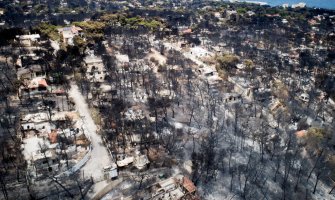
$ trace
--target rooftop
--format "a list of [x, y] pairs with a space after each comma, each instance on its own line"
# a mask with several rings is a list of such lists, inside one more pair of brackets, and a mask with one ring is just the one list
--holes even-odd
[[84, 62], [87, 64], [103, 63], [101, 62], [103, 62], [101, 58], [101, 57], [96, 56], [93, 54], [91, 54], [89, 55], [84, 58]]
[[49, 118], [47, 113], [35, 113], [33, 114], [26, 114], [26, 115], [22, 117], [22, 121], [25, 122], [33, 122], [35, 123], [47, 121]]
[[137, 156], [134, 160], [134, 163], [135, 167], [139, 169], [143, 169], [148, 163], [150, 163], [147, 156], [145, 155], [141, 155]]
[[125, 159], [118, 161], [117, 160], [117, 164], [119, 167], [123, 167], [128, 165], [134, 161], [134, 157], [130, 156], [132, 157], [126, 157]]
[[58, 30], [59, 32], [63, 32], [64, 35], [64, 31], [65, 32], [73, 34], [77, 34], [81, 31], [83, 30], [79, 27], [75, 26], [69, 26], [71, 27], [67, 27], [59, 28]]
[[121, 62], [125, 63], [129, 62], [129, 58], [128, 55], [121, 54], [117, 54], [115, 55], [118, 61]]
[[29, 84], [28, 87], [29, 88], [45, 87], [48, 87], [48, 85], [45, 79], [43, 78], [38, 77], [33, 79], [32, 79]]
[[184, 176], [182, 180], [182, 184], [185, 189], [190, 193], [192, 193], [196, 191], [196, 188], [194, 184], [190, 179], [185, 176]]
[[58, 132], [56, 130], [52, 130], [50, 134], [49, 133], [49, 137], [50, 143], [57, 143]]
[[35, 40], [40, 39], [40, 35], [38, 34], [32, 34], [28, 35], [18, 35], [15, 37], [21, 40], [29, 40], [27, 39], [31, 40]]

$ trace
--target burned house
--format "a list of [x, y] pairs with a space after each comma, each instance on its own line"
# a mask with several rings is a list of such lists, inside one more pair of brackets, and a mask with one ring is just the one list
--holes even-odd
[[42, 132], [49, 133], [53, 127], [51, 123], [50, 125], [49, 119], [50, 121], [50, 116], [45, 112], [39, 112], [41, 113], [27, 114], [21, 117], [21, 129], [23, 137], [25, 137], [25, 132], [29, 131]]
[[151, 197], [150, 198], [148, 194], [146, 198], [143, 199], [164, 200], [172, 200], [195, 199], [193, 200], [198, 199], [198, 196], [196, 192], [197, 189], [194, 184], [188, 177], [181, 175], [177, 175], [175, 176], [159, 182], [155, 184], [150, 187], [148, 193], [150, 193]]
[[251, 83], [251, 82], [244, 78], [240, 77], [228, 77], [228, 80], [232, 83], [234, 84], [234, 88], [235, 92], [242, 95], [242, 97], [247, 98], [245, 99], [252, 100], [254, 97], [254, 89], [252, 84]]
[[38, 34], [30, 34], [28, 35], [20, 35], [16, 36], [16, 37], [21, 45], [24, 47], [31, 47], [35, 45], [40, 39], [40, 35]]
[[48, 91], [49, 86], [46, 80], [46, 79], [39, 77], [35, 78], [31, 79], [33, 80], [24, 80], [23, 84], [24, 85], [20, 87], [20, 96], [29, 96], [29, 97], [37, 95], [41, 95], [47, 93]]
[[42, 66], [40, 65], [30, 65], [25, 67], [19, 68], [18, 69], [17, 76], [18, 80], [30, 80], [39, 77], [46, 78], [46, 74]]
[[91, 81], [92, 82], [100, 82], [100, 83], [105, 81], [106, 74], [106, 70], [102, 60], [101, 57], [96, 56], [92, 53], [89, 54], [89, 55], [85, 57], [84, 62], [87, 70], [86, 75], [87, 79]]

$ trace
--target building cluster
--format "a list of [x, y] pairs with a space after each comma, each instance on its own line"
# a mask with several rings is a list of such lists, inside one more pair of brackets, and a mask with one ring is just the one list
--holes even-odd
[[21, 105], [20, 129], [21, 131], [20, 137], [22, 141], [22, 150], [27, 163], [31, 179], [36, 179], [51, 175], [55, 176], [60, 175], [69, 171], [90, 152], [90, 141], [85, 135], [82, 120], [74, 108], [74, 103], [71, 101], [64, 85], [56, 82], [56, 75], [48, 72], [50, 66], [46, 60], [41, 55], [37, 55], [35, 50], [40, 49], [43, 42], [38, 34], [33, 34], [29, 35], [20, 35], [15, 38], [21, 53], [15, 62], [15, 66], [17, 71], [17, 79], [20, 84], [19, 90], [16, 99]]
[[[219, 38], [213, 39], [214, 30], [210, 31], [205, 28], [201, 28], [201, 37], [198, 32], [188, 32], [186, 38], [183, 33], [181, 38], [171, 38], [174, 44], [169, 44], [165, 46], [169, 50], [172, 46], [184, 52], [186, 57], [191, 59], [197, 63], [199, 67], [198, 72], [207, 80], [211, 90], [216, 94], [218, 82], [227, 95], [223, 96], [224, 102], [242, 102], [246, 103], [260, 100], [265, 105], [270, 107], [280, 101], [283, 106], [283, 97], [288, 95], [293, 91], [295, 103], [302, 105], [304, 107], [311, 107], [318, 115], [315, 119], [320, 124], [328, 124], [332, 123], [334, 119], [330, 114], [334, 111], [333, 98], [326, 95], [324, 90], [317, 86], [319, 77], [330, 76], [334, 68], [331, 62], [327, 62], [327, 57], [328, 41], [334, 33], [332, 30], [327, 36], [321, 39], [319, 36], [326, 30], [320, 30], [321, 24], [328, 23], [335, 24], [334, 16], [330, 16], [326, 13], [317, 15], [308, 21], [309, 27], [304, 30], [301, 25], [296, 27], [298, 32], [303, 32], [303, 36], [300, 45], [295, 45], [294, 37], [298, 34], [293, 32], [291, 38], [284, 39], [292, 26], [293, 21], [278, 14], [268, 14], [263, 18], [264, 24], [269, 24], [274, 27], [274, 31], [282, 33], [278, 35], [274, 34], [280, 40], [292, 40], [291, 45], [287, 46], [279, 44], [276, 47], [272, 41], [266, 41], [265, 35], [272, 34], [265, 28], [252, 32], [241, 25], [236, 27], [233, 23], [223, 30], [218, 28], [226, 26], [229, 22], [241, 22], [242, 18], [248, 20], [254, 17], [253, 11], [247, 12], [242, 14], [233, 9], [227, 9], [221, 12], [216, 12], [212, 15], [211, 28], [216, 27], [221, 31], [216, 34], [220, 34]], [[224, 54], [238, 55], [240, 61], [228, 72], [223, 76], [218, 73], [215, 63], [211, 62], [217, 56]], [[263, 60], [269, 59], [270, 57], [274, 66], [278, 66], [280, 62], [286, 69], [274, 67], [273, 81], [269, 81], [268, 74], [269, 70]], [[308, 55], [319, 62], [331, 68], [327, 73], [314, 63], [302, 62], [302, 60], [309, 60], [303, 55]], [[253, 60], [251, 66], [248, 66], [244, 63], [249, 59]], [[193, 38], [200, 38], [200, 45], [195, 44]], [[299, 114], [301, 119], [310, 118], [304, 114]], [[293, 6], [297, 7], [305, 7], [305, 4], [301, 3]], [[273, 110], [271, 107], [271, 113], [278, 113], [275, 105]], [[289, 69], [295, 73], [287, 74], [290, 72], [280, 73]], [[317, 106], [321, 101], [324, 106]], [[301, 67], [302, 63], [306, 67]], [[197, 20], [201, 21], [201, 17]]]
[[[314, 16], [303, 22], [294, 17], [286, 17], [278, 13], [256, 13], [247, 6], [242, 9], [232, 5], [216, 9], [210, 6], [199, 8], [196, 12], [176, 11], [179, 5], [192, 5], [189, 1], [169, 2], [165, 1], [145, 2], [116, 1], [108, 5], [106, 1], [91, 1], [87, 9], [111, 9], [111, 4], [117, 8], [126, 7], [133, 9], [129, 13], [112, 15], [113, 20], [102, 20], [80, 23], [71, 23], [67, 17], [59, 17], [59, 12], [75, 14], [79, 10], [68, 1], [62, 0], [54, 16], [66, 26], [50, 26], [60, 40], [43, 40], [39, 34], [16, 35], [12, 51], [18, 53], [14, 60], [18, 89], [17, 95], [13, 99], [20, 107], [20, 126], [19, 137], [22, 142], [22, 151], [27, 164], [30, 181], [51, 177], [64, 177], [78, 171], [90, 158], [94, 143], [88, 135], [102, 137], [101, 147], [111, 158], [108, 166], [100, 166], [106, 184], [114, 184], [113, 180], [128, 180], [138, 187], [136, 194], [142, 199], [169, 200], [199, 200], [197, 188], [188, 176], [203, 184], [214, 177], [227, 177], [224, 154], [230, 152], [229, 165], [232, 154], [241, 156], [234, 164], [244, 166], [242, 160], [255, 159], [241, 154], [248, 148], [252, 150], [260, 145], [260, 156], [263, 162], [264, 150], [274, 155], [276, 140], [281, 150], [287, 138], [286, 132], [296, 132], [298, 137], [304, 137], [311, 127], [333, 127], [335, 116], [334, 88], [335, 72], [332, 49], [334, 31], [324, 27], [335, 24], [335, 17], [325, 13]], [[90, 133], [79, 111], [71, 92], [77, 85], [88, 104], [88, 109], [97, 128], [97, 134]], [[29, 15], [36, 8], [33, 1], [26, 1], [24, 15]], [[107, 28], [97, 31], [92, 23], [104, 21]], [[232, 186], [237, 180], [236, 171], [228, 169]], [[155, 6], [173, 8], [171, 12], [155, 10]], [[0, 8], [0, 26], [4, 26], [2, 17], [7, 11]], [[159, 170], [169, 172], [169, 177], [160, 178]], [[136, 12], [144, 12], [145, 18], [134, 17]], [[304, 8], [305, 4], [299, 3], [291, 8]], [[162, 15], [151, 21], [149, 15]], [[162, 27], [155, 29], [155, 23], [163, 23]], [[252, 184], [246, 180], [245, 184], [252, 188]], [[23, 1], [16, 1], [12, 3], [21, 5]], [[247, 192], [240, 187], [235, 191]], [[139, 9], [146, 6], [152, 9]], [[270, 169], [264, 164], [265, 171]], [[115, 186], [117, 191], [122, 186]], [[127, 194], [127, 189], [120, 189]]]

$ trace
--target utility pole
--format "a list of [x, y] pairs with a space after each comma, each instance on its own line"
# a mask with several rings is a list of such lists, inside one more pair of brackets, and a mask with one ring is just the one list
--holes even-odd
[[82, 189], [80, 185], [78, 180], [76, 180], [77, 185], [79, 189], [81, 195], [81, 199], [84, 200], [84, 196], [82, 192]]
[[74, 195], [64, 186], [54, 177], [48, 177], [51, 179], [61, 187], [70, 197], [72, 200], [74, 197]]

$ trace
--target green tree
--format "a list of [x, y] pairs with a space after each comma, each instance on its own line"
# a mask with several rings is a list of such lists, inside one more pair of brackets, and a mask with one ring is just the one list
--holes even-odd
[[236, 66], [236, 65], [239, 61], [241, 59], [237, 56], [232, 54], [225, 54], [227, 55], [219, 56], [216, 58], [217, 63], [220, 67], [221, 68], [227, 71], [229, 71]]
[[306, 147], [310, 150], [314, 152], [314, 151], [318, 151], [323, 148], [327, 139], [327, 135], [325, 130], [321, 128], [312, 127], [307, 130], [307, 134], [305, 136], [306, 143]]

